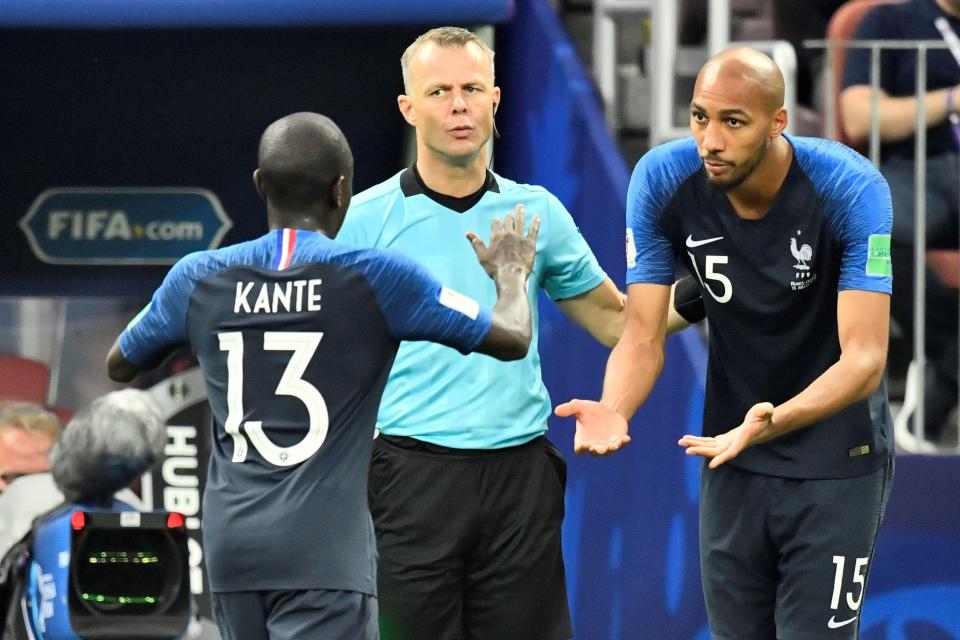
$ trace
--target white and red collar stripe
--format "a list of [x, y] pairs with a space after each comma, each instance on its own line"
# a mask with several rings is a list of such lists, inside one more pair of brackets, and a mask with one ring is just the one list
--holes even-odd
[[295, 251], [296, 243], [296, 229], [285, 228], [279, 230], [277, 251], [273, 266], [273, 270], [285, 270], [290, 266]]

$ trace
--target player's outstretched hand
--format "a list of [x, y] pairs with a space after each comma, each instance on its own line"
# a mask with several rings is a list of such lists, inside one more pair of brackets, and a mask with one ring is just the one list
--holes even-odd
[[716, 468], [722, 464], [734, 458], [745, 449], [760, 441], [759, 436], [770, 429], [774, 408], [773, 404], [766, 402], [753, 405], [746, 414], [742, 424], [727, 432], [715, 437], [685, 435], [678, 441], [679, 445], [686, 448], [686, 455], [699, 455], [711, 460], [709, 464], [709, 468]]
[[574, 440], [574, 450], [576, 454], [589, 453], [596, 456], [609, 455], [627, 445], [630, 441], [627, 421], [618, 413], [599, 402], [575, 399], [557, 406], [554, 411], [557, 416], [564, 417], [575, 416], [577, 419]]
[[466, 234], [476, 253], [479, 261], [490, 277], [496, 280], [499, 273], [504, 269], [511, 270], [520, 268], [526, 276], [532, 270], [536, 251], [536, 242], [540, 224], [540, 216], [534, 216], [528, 232], [524, 234], [525, 214], [524, 205], [517, 205], [514, 211], [506, 215], [502, 221], [495, 217], [491, 222], [491, 232], [489, 245], [485, 245], [483, 241], [472, 231]]

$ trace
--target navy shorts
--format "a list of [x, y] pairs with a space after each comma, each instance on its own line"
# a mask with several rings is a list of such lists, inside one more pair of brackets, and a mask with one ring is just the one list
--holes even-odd
[[222, 640], [292, 640], [296, 639], [341, 640], [378, 640], [380, 636], [377, 623], [378, 609], [376, 597], [352, 591], [324, 590], [285, 590], [281, 591], [215, 592], [211, 594], [213, 609]]
[[854, 640], [859, 638], [860, 615], [877, 535], [893, 479], [893, 458], [882, 467], [866, 475], [842, 479], [791, 479], [755, 474], [727, 465], [711, 470], [705, 466], [701, 475], [700, 526], [701, 571], [707, 610], [713, 640]]

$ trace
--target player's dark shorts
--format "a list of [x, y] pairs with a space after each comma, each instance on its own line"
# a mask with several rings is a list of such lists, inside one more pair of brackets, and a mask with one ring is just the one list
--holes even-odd
[[211, 594], [213, 609], [222, 640], [298, 640], [302, 639], [343, 640], [376, 640], [380, 638], [377, 626], [377, 597], [352, 591], [324, 590], [290, 590], [283, 591], [215, 592]]
[[375, 442], [370, 475], [370, 503], [378, 541], [379, 561], [378, 583], [381, 633], [385, 640], [564, 640], [571, 637], [560, 533], [564, 512], [565, 460], [544, 436], [517, 447], [492, 450], [465, 450], [442, 447], [409, 438], [380, 436]]
[[860, 615], [877, 535], [893, 478], [893, 457], [885, 466], [864, 476], [842, 479], [790, 479], [749, 473], [726, 464], [712, 471], [705, 466], [701, 478], [700, 515], [701, 571], [709, 621], [713, 640], [846, 640], [859, 638]]

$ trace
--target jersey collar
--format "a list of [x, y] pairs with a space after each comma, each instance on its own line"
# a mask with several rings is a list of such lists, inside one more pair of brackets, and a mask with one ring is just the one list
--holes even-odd
[[442, 206], [459, 213], [464, 213], [477, 204], [487, 191], [499, 193], [499, 187], [495, 175], [487, 169], [485, 183], [475, 193], [460, 197], [455, 197], [436, 192], [425, 185], [414, 164], [413, 166], [403, 171], [400, 176], [400, 186], [405, 197], [410, 197], [416, 195], [424, 195]]

